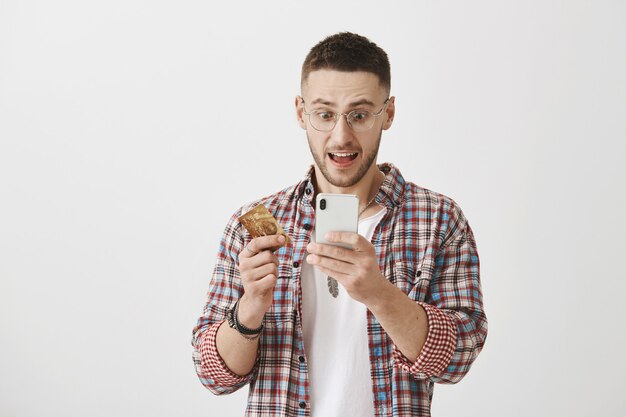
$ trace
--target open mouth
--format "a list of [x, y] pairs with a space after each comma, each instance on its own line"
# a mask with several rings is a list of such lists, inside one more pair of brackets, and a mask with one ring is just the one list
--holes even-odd
[[334, 161], [340, 164], [345, 164], [350, 162], [354, 160], [358, 155], [358, 153], [354, 152], [334, 152], [332, 153], [328, 153], [329, 157]]

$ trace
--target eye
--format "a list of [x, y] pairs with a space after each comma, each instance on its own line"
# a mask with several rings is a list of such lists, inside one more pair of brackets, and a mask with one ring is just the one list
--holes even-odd
[[320, 111], [315, 113], [317, 117], [318, 118], [323, 121], [330, 121], [334, 119], [334, 114], [331, 112], [324, 111]]
[[366, 120], [367, 120], [370, 115], [369, 112], [365, 111], [355, 111], [351, 113], [351, 119], [356, 122], [362, 122]]

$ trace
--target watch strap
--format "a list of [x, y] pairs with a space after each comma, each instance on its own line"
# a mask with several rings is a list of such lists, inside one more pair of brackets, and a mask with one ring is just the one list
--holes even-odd
[[[228, 310], [226, 317], [228, 321], [230, 327], [236, 330], [240, 333], [245, 336], [259, 336], [264, 327], [262, 323], [257, 329], [252, 329], [244, 325], [238, 320], [238, 315], [239, 299], [230, 310]], [[249, 338], [250, 339], [254, 339], [257, 337]]]

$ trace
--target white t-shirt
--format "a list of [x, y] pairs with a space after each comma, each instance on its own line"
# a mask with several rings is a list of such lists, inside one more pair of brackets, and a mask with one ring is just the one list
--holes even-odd
[[[302, 302], [304, 343], [309, 372], [312, 417], [374, 416], [373, 397], [368, 344], [367, 323], [367, 311], [365, 305], [352, 299], [340, 283], [338, 297], [334, 298], [328, 290], [327, 276], [304, 260], [302, 268]], [[359, 221], [358, 233], [370, 241], [376, 226], [382, 218], [386, 210], [384, 208], [374, 215]]]

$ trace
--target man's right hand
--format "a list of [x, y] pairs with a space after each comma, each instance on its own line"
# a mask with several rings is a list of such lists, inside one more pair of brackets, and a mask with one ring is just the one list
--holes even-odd
[[269, 235], [252, 239], [239, 255], [239, 265], [240, 275], [244, 289], [244, 294], [239, 302], [238, 317], [240, 322], [245, 326], [251, 328], [256, 328], [260, 326], [265, 314], [269, 309], [273, 301], [273, 293], [278, 277], [278, 257], [270, 250], [285, 245], [285, 237], [281, 235]]

